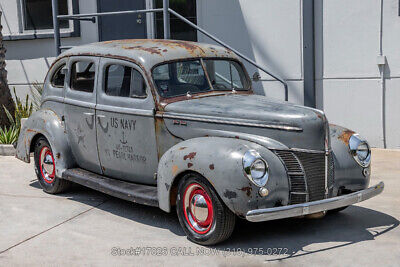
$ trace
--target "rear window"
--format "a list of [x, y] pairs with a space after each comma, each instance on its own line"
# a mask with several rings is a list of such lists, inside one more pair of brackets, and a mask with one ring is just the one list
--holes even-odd
[[95, 66], [94, 62], [90, 61], [77, 61], [72, 64], [71, 69], [71, 86], [70, 84], [71, 89], [78, 91], [86, 92], [90, 93], [93, 92], [94, 88], [95, 72]]
[[65, 76], [66, 76], [67, 71], [66, 64], [62, 64], [55, 72], [52, 77], [51, 80], [51, 84], [53, 87], [57, 87], [61, 88], [64, 87]]

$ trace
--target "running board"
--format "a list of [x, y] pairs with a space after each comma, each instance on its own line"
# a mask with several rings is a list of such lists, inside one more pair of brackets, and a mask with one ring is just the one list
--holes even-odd
[[104, 193], [109, 195], [129, 201], [137, 203], [151, 206], [158, 207], [157, 187], [153, 186], [137, 184], [119, 180], [110, 178], [79, 168], [66, 169], [63, 173], [62, 178]]

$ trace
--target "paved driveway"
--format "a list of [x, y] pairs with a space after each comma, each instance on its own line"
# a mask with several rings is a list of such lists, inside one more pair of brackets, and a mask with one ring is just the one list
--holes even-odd
[[282, 263], [295, 266], [302, 265], [336, 266], [355, 265], [398, 265], [400, 261], [400, 230], [399, 226], [400, 210], [400, 151], [373, 150], [373, 183], [383, 180], [386, 186], [382, 195], [347, 209], [338, 215], [328, 215], [322, 219], [292, 219], [262, 223], [239, 222], [231, 239], [220, 245], [210, 248], [195, 245], [186, 239], [175, 215], [165, 213], [158, 209], [134, 204], [121, 200], [78, 186], [68, 193], [54, 196], [46, 194], [39, 188], [32, 165], [23, 163], [12, 157], [0, 157], [0, 266], [13, 265], [112, 265], [117, 266], [122, 264], [137, 265], [213, 266], [257, 265], [264, 264], [281, 265]]

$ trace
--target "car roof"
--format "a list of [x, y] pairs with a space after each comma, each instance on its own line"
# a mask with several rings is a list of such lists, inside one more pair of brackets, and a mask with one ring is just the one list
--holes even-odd
[[123, 40], [116, 40], [93, 43], [74, 47], [61, 54], [59, 57], [79, 55], [89, 55], [124, 58], [133, 60], [139, 63], [144, 67], [149, 70], [155, 65], [167, 61], [191, 58], [219, 57], [224, 58], [237, 58], [236, 54], [230, 50], [217, 45], [177, 40], [153, 39], [127, 39]]

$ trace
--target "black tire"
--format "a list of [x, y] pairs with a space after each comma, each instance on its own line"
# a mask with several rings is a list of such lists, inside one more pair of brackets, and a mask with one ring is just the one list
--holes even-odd
[[[178, 193], [176, 203], [176, 209], [179, 221], [189, 240], [202, 245], [213, 245], [221, 242], [229, 238], [234, 230], [236, 218], [235, 214], [228, 209], [208, 181], [200, 175], [195, 173], [191, 173], [185, 175], [180, 181], [178, 188]], [[196, 231], [194, 226], [190, 222], [188, 216], [194, 217], [189, 209], [191, 206], [187, 206], [185, 214], [184, 201], [185, 194], [194, 186], [203, 188], [197, 188], [207, 199], [212, 205], [207, 205], [207, 208], [210, 207], [209, 212], [207, 212], [207, 219], [204, 221], [211, 221], [202, 229], [207, 229], [202, 232]]]
[[329, 213], [337, 213], [342, 211], [347, 208], [348, 208], [348, 206], [344, 206], [346, 207], [343, 207], [335, 209], [329, 210]]
[[[64, 192], [71, 186], [71, 182], [57, 177], [55, 174], [54, 156], [53, 156], [51, 147], [48, 141], [43, 137], [39, 137], [35, 144], [34, 151], [34, 155], [35, 171], [40, 185], [45, 192], [51, 194], [55, 194], [59, 193]], [[47, 152], [48, 157], [52, 158], [54, 171], [50, 174], [46, 172], [45, 168], [41, 162], [41, 154]]]

